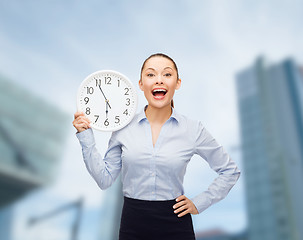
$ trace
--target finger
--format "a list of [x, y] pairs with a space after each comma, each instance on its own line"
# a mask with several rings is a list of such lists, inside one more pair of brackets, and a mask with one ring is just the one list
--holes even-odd
[[89, 125], [88, 123], [82, 120], [81, 121], [79, 120], [75, 121], [77, 120], [73, 121], [73, 125], [76, 129], [79, 125], [80, 127], [82, 124]]
[[184, 205], [180, 207], [175, 210], [174, 213], [178, 213], [187, 209], [188, 209], [188, 205]]
[[77, 111], [74, 115], [74, 117], [75, 119], [80, 116], [85, 116], [83, 112]]
[[186, 204], [186, 201], [182, 201], [178, 203], [173, 206], [174, 209], [178, 208]]
[[178, 215], [178, 217], [182, 217], [190, 212], [188, 211], [190, 210], [187, 210], [183, 212]]
[[77, 129], [83, 128], [86, 129], [90, 128], [90, 125], [88, 123], [84, 122], [76, 122], [78, 123], [74, 123], [74, 127]]
[[76, 120], [75, 118], [73, 122], [77, 123], [84, 122], [90, 123], [91, 122], [88, 118], [81, 116], [79, 117], [76, 118]]
[[188, 203], [184, 200], [179, 202], [173, 206], [174, 209], [178, 208]]
[[89, 127], [87, 124], [83, 123], [78, 125], [80, 129], [81, 128], [84, 129], [88, 129]]
[[81, 126], [85, 126], [86, 129], [90, 127], [90, 124], [86, 122], [82, 122], [78, 124], [81, 124]]
[[184, 195], [180, 195], [182, 196], [177, 197], [176, 201], [179, 202], [179, 201], [187, 199], [188, 198]]
[[90, 123], [91, 122], [87, 117], [81, 116], [81, 120], [82, 119]]
[[90, 123], [91, 122], [87, 117], [80, 115], [82, 116], [78, 116], [75, 120], [79, 120], [82, 119]]
[[78, 118], [73, 121], [78, 122], [80, 122], [78, 123], [83, 122], [90, 123], [90, 120], [84, 117], [80, 117]]
[[88, 127], [88, 125], [83, 123], [79, 123], [81, 124], [75, 124], [74, 127], [78, 130], [87, 129]]
[[[176, 202], [179, 202], [183, 200], [187, 199], [185, 195], [182, 195], [176, 198]], [[174, 208], [178, 208], [176, 207], [180, 206], [184, 204], [179, 205], [181, 204], [176, 204], [172, 207]]]
[[74, 119], [75, 119], [81, 115], [81, 113], [80, 112], [76, 112], [75, 114], [74, 112]]

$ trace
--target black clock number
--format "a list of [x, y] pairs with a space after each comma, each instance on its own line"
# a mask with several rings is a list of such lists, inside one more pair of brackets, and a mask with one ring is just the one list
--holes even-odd
[[115, 118], [115, 122], [116, 124], [120, 122], [120, 120], [119, 116], [116, 116]]
[[87, 97], [86, 98], [85, 96], [84, 101], [86, 105], [89, 101], [89, 98]]
[[118, 78], [117, 83], [118, 81], [118, 87], [120, 87], [120, 80]]
[[86, 109], [86, 113], [85, 111], [86, 115], [90, 115], [91, 111], [90, 113], [90, 108], [88, 106]]
[[108, 126], [109, 124], [108, 118], [107, 117], [104, 123], [105, 126]]
[[95, 79], [96, 81], [96, 87], [102, 86], [101, 85], [101, 79]]
[[94, 115], [95, 118], [96, 116], [95, 124], [99, 118], [99, 115]]
[[126, 109], [123, 113], [123, 114], [128, 115], [128, 109]]
[[125, 94], [125, 95], [129, 95], [128, 91], [129, 93], [129, 88], [125, 88], [124, 90], [126, 91]]
[[127, 101], [126, 106], [129, 106], [130, 104], [130, 98], [127, 98], [126, 101]]
[[111, 77], [105, 77], [105, 84], [111, 85]]
[[87, 87], [87, 94], [93, 94], [94, 90], [94, 88], [92, 87]]

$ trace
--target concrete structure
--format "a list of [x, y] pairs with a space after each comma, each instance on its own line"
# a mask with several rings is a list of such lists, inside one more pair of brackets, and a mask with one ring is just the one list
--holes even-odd
[[265, 63], [263, 59], [259, 57], [253, 66], [237, 74], [237, 89], [241, 130], [241, 136], [243, 156], [247, 206], [248, 207], [249, 235], [249, 240], [303, 240], [303, 209], [302, 205], [303, 199], [303, 120], [303, 82], [301, 73], [293, 60], [289, 59], [270, 66]]

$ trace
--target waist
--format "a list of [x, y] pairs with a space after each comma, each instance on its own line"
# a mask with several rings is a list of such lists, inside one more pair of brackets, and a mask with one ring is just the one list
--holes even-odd
[[172, 207], [176, 202], [176, 200], [175, 199], [167, 200], [143, 200], [139, 199], [131, 198], [124, 196], [124, 203], [128, 205], [130, 207], [138, 208], [142, 208], [147, 209], [145, 208], [156, 209], [171, 209]]

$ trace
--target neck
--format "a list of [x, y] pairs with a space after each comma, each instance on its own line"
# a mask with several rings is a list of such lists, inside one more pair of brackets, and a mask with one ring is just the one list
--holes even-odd
[[150, 105], [149, 104], [145, 112], [146, 116], [148, 120], [151, 124], [164, 124], [170, 117], [172, 113], [172, 110], [170, 105], [168, 105], [162, 108], [156, 108]]

